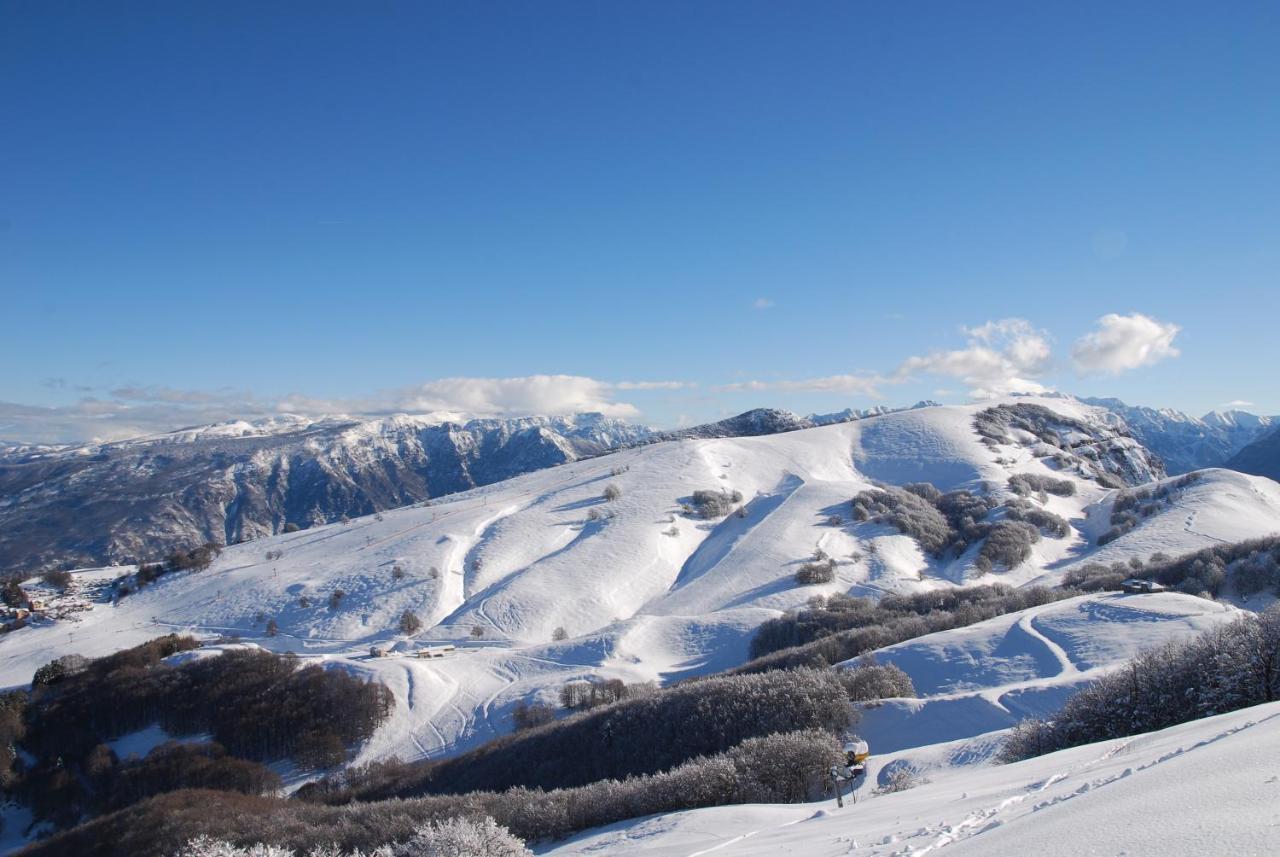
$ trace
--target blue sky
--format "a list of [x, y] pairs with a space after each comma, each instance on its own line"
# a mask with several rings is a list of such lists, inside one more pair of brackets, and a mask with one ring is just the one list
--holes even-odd
[[1038, 386], [1203, 412], [1239, 400], [1258, 412], [1280, 413], [1273, 344], [1280, 303], [1280, 7], [1273, 3], [251, 3], [0, 3], [0, 436], [62, 441], [284, 410], [378, 413], [406, 408], [498, 413], [595, 407], [662, 426], [713, 418], [762, 404], [821, 411]]

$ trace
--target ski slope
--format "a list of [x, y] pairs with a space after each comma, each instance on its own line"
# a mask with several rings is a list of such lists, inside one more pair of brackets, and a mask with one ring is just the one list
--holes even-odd
[[[770, 436], [669, 441], [554, 467], [423, 505], [229, 546], [207, 571], [170, 575], [114, 604], [92, 599], [63, 621], [38, 623], [0, 638], [0, 687], [26, 684], [38, 666], [63, 653], [100, 655], [171, 632], [234, 638], [382, 679], [398, 696], [396, 715], [360, 753], [359, 762], [395, 755], [407, 760], [456, 752], [511, 730], [510, 711], [521, 700], [551, 699], [563, 682], [585, 676], [660, 682], [723, 669], [745, 661], [751, 635], [760, 622], [827, 592], [867, 595], [989, 582], [1052, 582], [1074, 563], [1174, 551], [1280, 531], [1280, 487], [1259, 478], [1214, 470], [1131, 533], [1103, 548], [1092, 547], [1091, 528], [1103, 524], [1115, 491], [1054, 463], [1043, 441], [1029, 436], [992, 449], [980, 442], [972, 420], [988, 404], [928, 407]], [[1076, 526], [1067, 538], [1042, 538], [1028, 561], [1015, 569], [982, 575], [973, 567], [974, 550], [945, 564], [923, 554], [914, 540], [884, 525], [850, 521], [850, 499], [877, 481], [926, 481], [1005, 495], [1013, 473], [1033, 473], [1073, 481], [1074, 497], [1049, 496], [1044, 505]], [[1072, 442], [1112, 439], [1141, 464], [1141, 456], [1095, 409], [1067, 398], [1019, 399], [1095, 427], [1095, 435], [1065, 438]], [[742, 493], [740, 512], [703, 521], [681, 509], [695, 490], [721, 488]], [[820, 549], [836, 561], [834, 582], [817, 586], [796, 585], [794, 572]], [[457, 653], [423, 661], [406, 653], [429, 643], [455, 643]], [[399, 619], [406, 609], [420, 617], [425, 628], [408, 638], [398, 632]], [[86, 591], [122, 569], [77, 572]], [[612, 503], [601, 496], [609, 484], [622, 490]], [[372, 646], [392, 649], [391, 657], [371, 658]], [[268, 617], [279, 625], [276, 637], [265, 634]], [[569, 639], [552, 642], [561, 627]]]
[[[958, 767], [930, 772], [929, 781], [904, 792], [875, 795], [869, 782], [859, 789], [857, 802], [838, 810], [834, 800], [798, 805], [751, 805], [708, 808], [628, 821], [537, 850], [539, 854], [561, 857], [615, 856], [680, 857], [721, 854], [743, 857], [876, 855], [918, 857], [944, 850], [949, 857], [1076, 857], [1083, 854], [1130, 855], [1265, 855], [1275, 853], [1280, 816], [1280, 703], [1270, 703], [1140, 736], [1079, 747], [1012, 764]], [[890, 760], [872, 756], [870, 782]]]

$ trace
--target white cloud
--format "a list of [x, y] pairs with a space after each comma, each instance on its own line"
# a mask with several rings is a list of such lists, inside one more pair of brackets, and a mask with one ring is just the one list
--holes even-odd
[[697, 386], [684, 381], [624, 381], [615, 383], [576, 375], [532, 375], [512, 378], [485, 378], [459, 377], [440, 379], [355, 399], [317, 400], [291, 396], [280, 402], [281, 410], [304, 413], [344, 413], [356, 415], [383, 415], [391, 413], [446, 413], [466, 417], [496, 417], [534, 414], [557, 415], [588, 412], [599, 412], [612, 417], [631, 418], [641, 413], [634, 405], [616, 400], [615, 391], [679, 390]]
[[183, 390], [160, 386], [129, 385], [112, 388], [108, 398], [85, 397], [72, 404], [46, 407], [0, 402], [0, 439], [39, 443], [66, 443], [92, 440], [109, 441], [236, 419], [259, 419], [285, 413], [311, 417], [338, 415], [377, 417], [395, 413], [434, 414], [453, 419], [514, 416], [532, 414], [559, 415], [597, 411], [611, 417], [634, 419], [641, 414], [635, 405], [617, 398], [618, 392], [691, 389], [697, 385], [690, 382], [630, 380], [615, 383], [576, 375], [532, 375], [512, 378], [447, 378], [359, 397], [330, 399], [297, 394], [268, 399], [237, 390]]
[[273, 415], [276, 411], [270, 406], [254, 400], [234, 401], [206, 401], [194, 406], [162, 402], [143, 402], [88, 397], [68, 405], [47, 407], [0, 402], [0, 438], [32, 443], [70, 443], [86, 441], [109, 441], [168, 431], [187, 426], [220, 422], [235, 418], [254, 419]]
[[612, 385], [615, 389], [622, 390], [678, 390], [695, 388], [697, 384], [693, 382], [675, 381], [620, 381]]
[[534, 375], [514, 378], [446, 378], [399, 390], [375, 398], [358, 411], [364, 413], [399, 411], [422, 413], [441, 411], [458, 412], [478, 416], [499, 416], [523, 414], [540, 414], [557, 415], [593, 411], [616, 417], [634, 417], [640, 412], [631, 404], [614, 401], [612, 384], [587, 377], [566, 375]]
[[797, 380], [772, 380], [768, 381], [752, 380], [724, 385], [716, 389], [729, 392], [774, 390], [789, 392], [831, 393], [867, 395], [879, 395], [877, 386], [881, 379], [875, 376], [848, 374]]
[[959, 379], [969, 386], [971, 396], [985, 398], [1016, 392], [1043, 392], [1049, 389], [1035, 379], [1051, 366], [1051, 350], [1047, 333], [1034, 327], [1024, 319], [1011, 318], [991, 321], [977, 327], [964, 330], [969, 340], [966, 348], [948, 351], [936, 351], [924, 356], [912, 356], [901, 363], [892, 379], [900, 384], [919, 374], [939, 375]]
[[754, 309], [759, 310], [769, 309], [775, 306], [775, 301], [769, 298], [763, 297], [757, 297], [752, 305]]
[[1255, 406], [1256, 402], [1240, 399], [1236, 399], [1219, 406], [1225, 409], [1237, 409]]
[[1177, 357], [1179, 352], [1172, 342], [1181, 328], [1175, 324], [1162, 322], [1139, 313], [1126, 316], [1113, 313], [1103, 316], [1097, 323], [1098, 329], [1080, 338], [1073, 346], [1072, 355], [1078, 370], [1114, 374], [1156, 363], [1168, 358]]

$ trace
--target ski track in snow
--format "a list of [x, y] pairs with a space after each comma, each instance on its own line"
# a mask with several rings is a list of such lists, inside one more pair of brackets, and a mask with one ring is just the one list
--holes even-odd
[[1042, 610], [1035, 610], [1025, 614], [1017, 623], [1020, 628], [1050, 651], [1060, 664], [1059, 677], [1064, 676], [1078, 675], [1080, 671], [1064, 648], [1043, 634], [1036, 626], [1036, 622]]
[[419, 740], [415, 727], [415, 719], [412, 715], [416, 706], [416, 689], [414, 677], [414, 671], [411, 665], [405, 664], [405, 672], [407, 685], [405, 697], [408, 711], [410, 716], [408, 734], [416, 748], [424, 759], [430, 752]]

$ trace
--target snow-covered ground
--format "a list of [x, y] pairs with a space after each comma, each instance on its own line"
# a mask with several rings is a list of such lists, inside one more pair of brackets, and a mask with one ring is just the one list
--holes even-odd
[[1140, 736], [1079, 747], [1009, 765], [961, 766], [929, 772], [929, 781], [903, 792], [875, 795], [869, 782], [860, 787], [857, 800], [838, 810], [834, 800], [802, 805], [746, 805], [703, 809], [633, 820], [579, 835], [569, 841], [542, 848], [538, 853], [560, 857], [586, 857], [600, 854], [693, 857], [714, 853], [745, 857], [871, 855], [918, 857], [946, 848], [946, 855], [994, 857], [1076, 857], [1080, 855], [1274, 855], [1280, 831], [1280, 703], [1270, 703]]
[[[985, 734], [1006, 729], [1025, 717], [1050, 715], [1077, 689], [1127, 661], [1140, 649], [1194, 637], [1203, 631], [1235, 619], [1241, 612], [1233, 607], [1182, 594], [1162, 593], [1141, 595], [1093, 594], [1009, 614], [967, 627], [936, 633], [879, 650], [873, 654], [880, 663], [894, 663], [910, 675], [919, 698], [887, 700], [865, 710], [858, 730], [878, 757], [891, 753], [916, 770], [926, 771], [938, 765], [938, 744], [959, 742], [946, 748], [945, 764], [954, 766], [959, 758], [976, 763], [996, 742]], [[921, 754], [900, 752], [925, 747]]]
[[[510, 710], [517, 701], [550, 696], [568, 679], [590, 676], [662, 681], [723, 669], [746, 660], [750, 636], [760, 623], [821, 593], [877, 594], [1000, 580], [1015, 584], [1054, 580], [1075, 563], [1169, 553], [1280, 531], [1280, 485], [1224, 471], [1211, 471], [1131, 533], [1099, 550], [1086, 537], [1107, 518], [1113, 492], [1069, 469], [1057, 469], [1035, 437], [992, 450], [979, 441], [972, 418], [986, 404], [918, 409], [771, 436], [663, 442], [544, 470], [437, 502], [227, 547], [209, 570], [168, 576], [115, 604], [97, 602], [64, 622], [38, 623], [0, 638], [0, 687], [25, 684], [39, 665], [70, 651], [95, 657], [170, 632], [230, 636], [380, 678], [397, 694], [397, 714], [361, 752], [359, 762], [395, 754], [409, 760], [462, 750], [510, 730]], [[943, 565], [923, 555], [914, 541], [881, 525], [850, 522], [850, 499], [875, 481], [932, 481], [944, 488], [986, 486], [1003, 492], [1010, 474], [1026, 472], [1069, 479], [1077, 485], [1075, 497], [1048, 497], [1047, 507], [1081, 529], [1062, 539], [1042, 538], [1028, 562], [1012, 570], [979, 577], [971, 556]], [[704, 522], [680, 510], [695, 489], [741, 491], [742, 513]], [[817, 548], [837, 560], [835, 581], [819, 586], [798, 586], [793, 575]], [[458, 652], [443, 658], [369, 657], [372, 645], [411, 648], [432, 642], [457, 644]], [[1125, 637], [1123, 645], [1136, 647], [1214, 621], [1209, 613], [1152, 624], [1153, 637]], [[1021, 399], [1082, 421], [1097, 420], [1093, 410], [1073, 399]], [[407, 639], [397, 629], [406, 609], [422, 618], [425, 629]], [[84, 585], [120, 570], [78, 572]], [[601, 493], [614, 483], [621, 497], [606, 503]], [[266, 619], [277, 622], [279, 635], [266, 636]], [[1052, 657], [1027, 656], [1051, 669]], [[564, 628], [569, 639], [553, 642], [557, 628]], [[345, 593], [331, 610], [335, 590]]]

